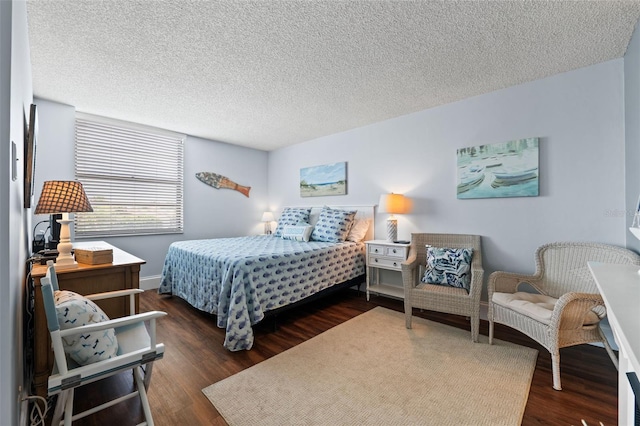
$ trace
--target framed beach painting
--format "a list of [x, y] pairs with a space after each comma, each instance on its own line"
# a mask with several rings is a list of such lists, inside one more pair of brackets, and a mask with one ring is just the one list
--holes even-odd
[[38, 122], [36, 105], [31, 103], [29, 121], [25, 134], [24, 155], [24, 197], [23, 204], [24, 208], [30, 208], [34, 192], [35, 158], [36, 160], [36, 140], [38, 129]]
[[497, 143], [457, 149], [457, 199], [512, 197], [530, 197], [539, 195], [539, 137], [514, 140], [504, 143]]
[[300, 169], [300, 193], [301, 197], [331, 196], [334, 195], [345, 195], [347, 186], [346, 169], [346, 162], [335, 163], [303, 168]]

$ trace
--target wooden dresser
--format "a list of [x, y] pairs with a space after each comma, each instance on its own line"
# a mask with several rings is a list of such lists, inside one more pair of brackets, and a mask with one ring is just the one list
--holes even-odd
[[[111, 247], [113, 251], [113, 263], [96, 265], [78, 264], [78, 268], [70, 269], [63, 269], [56, 272], [60, 289], [69, 290], [83, 295], [124, 289], [139, 288], [139, 276], [140, 266], [146, 262], [126, 252], [101, 241], [75, 242], [74, 248], [101, 246]], [[47, 397], [47, 382], [53, 366], [53, 354], [43, 304], [40, 280], [46, 273], [46, 265], [33, 265], [31, 273], [34, 289], [34, 390], [36, 395]], [[128, 314], [128, 298], [116, 298], [96, 302], [110, 318], [117, 318]], [[136, 311], [138, 311], [138, 305], [136, 300]]]

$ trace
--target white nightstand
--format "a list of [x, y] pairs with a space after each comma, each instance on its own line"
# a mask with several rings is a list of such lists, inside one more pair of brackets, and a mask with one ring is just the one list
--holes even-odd
[[381, 294], [403, 299], [404, 295], [403, 287], [401, 286], [380, 283], [380, 269], [401, 272], [401, 264], [408, 256], [410, 244], [400, 244], [391, 242], [384, 240], [371, 240], [365, 242], [367, 255], [366, 260], [367, 271], [366, 272], [366, 290], [367, 300], [369, 300], [370, 292]]

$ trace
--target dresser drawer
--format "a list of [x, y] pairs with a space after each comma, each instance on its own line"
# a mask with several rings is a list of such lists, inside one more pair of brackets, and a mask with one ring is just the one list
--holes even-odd
[[373, 267], [401, 270], [401, 264], [404, 259], [395, 259], [387, 257], [381, 257], [373, 255], [369, 257], [369, 265]]

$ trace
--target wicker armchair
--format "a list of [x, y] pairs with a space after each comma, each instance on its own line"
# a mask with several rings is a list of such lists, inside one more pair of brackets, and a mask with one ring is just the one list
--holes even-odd
[[[494, 323], [504, 324], [521, 332], [538, 342], [550, 352], [552, 358], [553, 388], [561, 391], [559, 348], [594, 342], [602, 342], [617, 369], [617, 359], [601, 329], [599, 323], [606, 315], [604, 302], [588, 269], [587, 262], [592, 261], [607, 263], [640, 265], [640, 256], [629, 250], [614, 246], [595, 243], [580, 243], [560, 242], [540, 246], [536, 252], [536, 273], [530, 276], [498, 271], [491, 274], [488, 281], [489, 319], [489, 344], [493, 341]], [[519, 286], [526, 282], [541, 294], [533, 294], [519, 291]]]
[[[470, 317], [471, 321], [471, 337], [473, 342], [477, 342], [479, 333], [479, 310], [484, 271], [482, 263], [481, 237], [476, 235], [413, 233], [411, 237], [411, 244], [408, 259], [401, 264], [404, 289], [404, 298], [406, 327], [411, 328], [412, 311], [414, 307], [418, 308]], [[460, 288], [422, 283], [421, 281], [426, 263], [426, 245], [445, 248], [473, 248], [473, 253], [471, 265], [471, 278], [470, 291]]]

